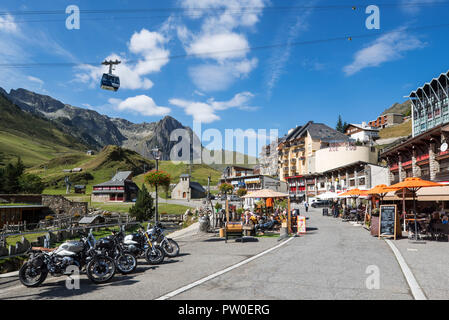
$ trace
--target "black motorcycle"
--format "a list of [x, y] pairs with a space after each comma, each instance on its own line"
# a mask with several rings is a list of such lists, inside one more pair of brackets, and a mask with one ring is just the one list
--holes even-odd
[[162, 263], [165, 257], [165, 253], [163, 249], [158, 245], [152, 242], [156, 240], [152, 234], [150, 237], [149, 230], [145, 231], [142, 228], [137, 231], [139, 232], [129, 235], [125, 236], [123, 241], [124, 245], [125, 251], [132, 254], [136, 257], [144, 257], [148, 263], [153, 265]]
[[162, 225], [161, 223], [157, 223], [154, 227], [148, 230], [149, 234], [152, 239], [155, 239], [155, 243], [163, 249], [166, 256], [171, 257], [175, 257], [179, 254], [180, 250], [178, 243], [174, 240], [170, 238], [168, 238], [164, 235]]
[[27, 262], [23, 264], [19, 271], [19, 278], [22, 284], [28, 287], [36, 287], [43, 283], [49, 273], [54, 276], [71, 275], [72, 273], [66, 269], [71, 266], [76, 266], [80, 271], [85, 270], [89, 279], [95, 283], [103, 283], [108, 281], [114, 276], [116, 268], [114, 260], [98, 251], [94, 247], [94, 240], [93, 236], [79, 232], [81, 237], [80, 241], [67, 241], [55, 249], [37, 248], [32, 248], [28, 250], [29, 258]]
[[136, 257], [132, 254], [126, 251], [125, 246], [123, 240], [125, 236], [123, 231], [111, 231], [112, 235], [99, 239], [95, 244], [95, 248], [99, 250], [104, 254], [114, 259], [116, 266], [120, 273], [124, 274], [128, 274], [132, 272], [136, 269], [137, 265], [137, 261]]

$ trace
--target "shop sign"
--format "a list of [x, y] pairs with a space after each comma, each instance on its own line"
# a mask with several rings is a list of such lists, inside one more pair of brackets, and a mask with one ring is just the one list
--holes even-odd
[[300, 234], [305, 234], [306, 232], [306, 217], [304, 216], [298, 216], [297, 219], [297, 233]]

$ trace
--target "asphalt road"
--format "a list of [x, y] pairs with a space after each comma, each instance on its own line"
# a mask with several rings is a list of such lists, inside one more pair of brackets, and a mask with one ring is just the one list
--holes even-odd
[[[412, 299], [409, 289], [396, 260], [388, 245], [382, 240], [371, 237], [366, 230], [330, 217], [323, 217], [318, 209], [309, 210], [308, 230], [307, 234], [293, 239], [284, 245], [250, 262], [174, 296], [173, 299], [345, 299]], [[28, 288], [22, 287], [16, 277], [0, 279], [0, 299], [156, 299], [166, 294], [233, 265], [279, 244], [276, 238], [260, 238], [243, 243], [231, 241], [225, 244], [222, 240], [210, 235], [183, 236], [178, 239], [182, 255], [159, 266], [140, 264], [135, 274], [126, 276], [118, 275], [109, 283], [101, 285], [92, 285], [85, 275], [81, 275], [81, 286], [79, 290], [69, 290], [65, 288], [65, 278], [48, 278], [40, 288]], [[367, 274], [367, 269], [372, 270], [373, 266], [379, 273], [379, 287], [368, 289], [365, 281], [373, 274]]]

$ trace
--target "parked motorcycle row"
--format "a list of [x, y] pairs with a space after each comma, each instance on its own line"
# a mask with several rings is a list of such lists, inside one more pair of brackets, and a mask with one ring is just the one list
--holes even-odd
[[104, 283], [113, 278], [117, 270], [122, 274], [128, 274], [136, 270], [138, 258], [144, 258], [148, 263], [153, 265], [162, 263], [166, 257], [176, 257], [179, 253], [179, 246], [175, 240], [166, 237], [163, 233], [162, 225], [158, 223], [153, 227], [146, 230], [141, 228], [135, 233], [126, 236], [124, 231], [115, 231], [109, 236], [96, 240], [92, 233], [79, 232], [80, 241], [67, 241], [55, 249], [33, 248], [29, 250], [29, 258], [19, 270], [19, 277], [22, 284], [28, 287], [37, 287], [45, 281], [49, 273], [53, 276], [71, 275], [74, 267], [86, 272], [89, 279], [96, 284]]

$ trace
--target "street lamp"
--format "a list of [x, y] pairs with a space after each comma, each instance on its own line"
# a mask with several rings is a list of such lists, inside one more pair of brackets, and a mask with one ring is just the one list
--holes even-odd
[[[158, 147], [156, 145], [156, 148], [152, 149], [152, 153], [154, 158], [156, 161], [156, 171], [158, 171], [158, 162], [160, 159], [161, 153]], [[155, 224], [159, 221], [158, 208], [158, 186], [156, 183], [155, 188], [156, 195], [155, 214]]]

